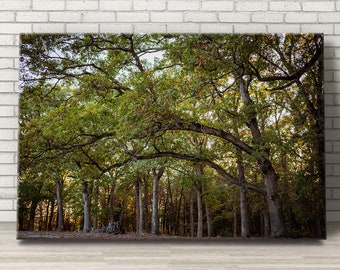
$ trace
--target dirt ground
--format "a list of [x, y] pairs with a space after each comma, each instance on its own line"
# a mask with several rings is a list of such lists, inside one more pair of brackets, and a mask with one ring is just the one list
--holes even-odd
[[[128, 233], [115, 235], [106, 233], [97, 233], [91, 232], [87, 233], [81, 232], [68, 232], [46, 231], [17, 231], [17, 239], [23, 240], [30, 239], [28, 240], [35, 239], [63, 239], [87, 240], [197, 240], [197, 238], [185, 237], [174, 236], [168, 235], [158, 235], [156, 236], [149, 234], [138, 235], [134, 233]], [[211, 237], [213, 238], [204, 238], [204, 240], [235, 239], [233, 238]]]

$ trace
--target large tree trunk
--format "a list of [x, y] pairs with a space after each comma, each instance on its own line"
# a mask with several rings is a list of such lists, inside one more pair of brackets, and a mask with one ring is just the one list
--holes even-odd
[[159, 181], [164, 172], [164, 167], [161, 167], [158, 171], [157, 173], [155, 169], [153, 169], [153, 191], [152, 210], [152, 226], [151, 233], [154, 235], [158, 235], [159, 233], [159, 225], [158, 206], [158, 196]]
[[273, 169], [272, 164], [266, 159], [259, 163], [263, 174], [263, 176], [266, 189], [266, 198], [269, 212], [271, 228], [271, 237], [279, 237], [286, 236], [286, 230], [283, 218], [282, 211], [281, 202], [278, 194], [277, 187], [278, 176]]
[[63, 231], [64, 229], [64, 214], [63, 207], [62, 190], [62, 186], [59, 178], [55, 180], [56, 186], [56, 193], [58, 209], [57, 216], [57, 231]]
[[82, 189], [83, 203], [83, 207], [84, 223], [83, 230], [84, 232], [88, 232], [91, 230], [91, 226], [90, 209], [90, 197], [88, 187], [88, 183], [85, 181], [83, 181], [82, 184]]
[[261, 153], [258, 159], [258, 163], [262, 172], [266, 191], [266, 197], [268, 205], [269, 212], [271, 225], [271, 237], [279, 237], [286, 236], [286, 230], [283, 218], [281, 203], [278, 193], [277, 186], [278, 176], [275, 171], [271, 163], [268, 159], [269, 154], [270, 150], [269, 146], [264, 144], [262, 140], [262, 135], [259, 129], [258, 123], [256, 117], [257, 111], [252, 107], [253, 103], [249, 94], [248, 89], [251, 80], [245, 80], [243, 77], [244, 74], [235, 74], [238, 79], [238, 88], [241, 96], [245, 104], [245, 106], [250, 108], [249, 115], [249, 120], [247, 124], [252, 134], [254, 144], [261, 149]]

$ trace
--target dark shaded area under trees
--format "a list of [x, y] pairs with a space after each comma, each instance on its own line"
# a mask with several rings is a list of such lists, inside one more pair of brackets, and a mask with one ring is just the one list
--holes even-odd
[[21, 35], [20, 89], [20, 146], [18, 231], [70, 231], [148, 234], [203, 238], [208, 237], [325, 237], [323, 63], [323, 36], [315, 34], [212, 35], [200, 34], [173, 35], [103, 34], [75, 34], [71, 35]]

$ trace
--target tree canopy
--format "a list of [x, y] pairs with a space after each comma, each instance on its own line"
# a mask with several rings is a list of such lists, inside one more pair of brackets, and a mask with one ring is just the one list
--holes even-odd
[[99, 34], [37, 35], [21, 35], [21, 60], [19, 204], [19, 230], [95, 230], [99, 227], [118, 220], [126, 232], [181, 235], [194, 237], [219, 236], [325, 237], [323, 79], [323, 36], [315, 34], [210, 35], [206, 34]]

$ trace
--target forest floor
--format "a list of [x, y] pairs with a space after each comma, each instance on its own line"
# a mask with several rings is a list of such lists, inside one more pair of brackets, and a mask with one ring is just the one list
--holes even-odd
[[[31, 240], [35, 239], [40, 240], [48, 239], [75, 240], [153, 240], [197, 240], [197, 238], [177, 236], [167, 235], [164, 234], [160, 235], [156, 235], [146, 234], [140, 235], [133, 233], [117, 234], [117, 235], [105, 233], [99, 233], [91, 232], [87, 233], [81, 232], [73, 232], [43, 231], [17, 231], [17, 240]], [[222, 237], [210, 237], [208, 238], [204, 238], [201, 240], [213, 240], [240, 239], [242, 238]]]

